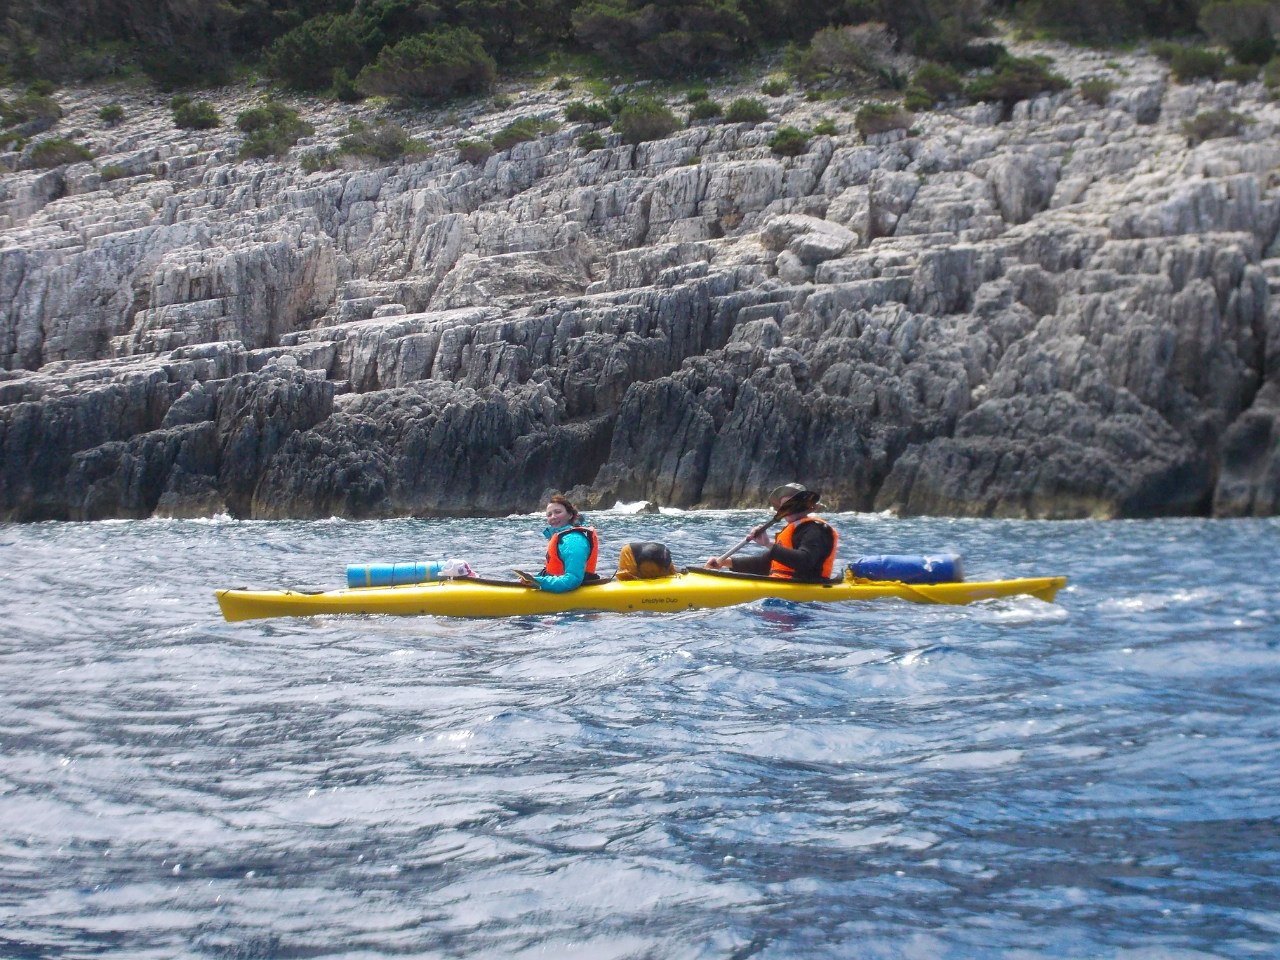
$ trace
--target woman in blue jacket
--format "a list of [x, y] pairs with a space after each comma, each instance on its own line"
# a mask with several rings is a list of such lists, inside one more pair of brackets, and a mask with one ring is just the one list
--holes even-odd
[[574, 505], [564, 496], [558, 494], [549, 498], [545, 513], [547, 524], [542, 533], [548, 540], [546, 563], [538, 575], [530, 575], [518, 570], [517, 575], [525, 585], [556, 593], [568, 592], [592, 580], [600, 579], [596, 573], [599, 548], [598, 535], [594, 528], [589, 526]]

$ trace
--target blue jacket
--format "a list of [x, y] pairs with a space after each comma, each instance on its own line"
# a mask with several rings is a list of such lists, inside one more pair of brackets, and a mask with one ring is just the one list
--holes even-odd
[[[539, 574], [532, 577], [539, 585], [540, 589], [555, 593], [567, 592], [580, 586], [584, 581], [586, 564], [591, 552], [591, 545], [587, 536], [584, 534], [562, 538], [559, 543], [559, 552], [566, 571], [560, 575]], [[586, 520], [580, 517], [577, 524], [566, 524], [560, 527], [544, 527], [543, 536], [549, 540], [552, 536], [573, 526], [586, 526]]]

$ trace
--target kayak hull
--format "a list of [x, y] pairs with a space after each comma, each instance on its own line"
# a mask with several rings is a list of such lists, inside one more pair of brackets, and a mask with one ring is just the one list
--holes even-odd
[[558, 594], [520, 586], [461, 579], [439, 581], [403, 586], [341, 589], [326, 592], [223, 590], [215, 591], [223, 616], [227, 621], [336, 614], [430, 615], [470, 618], [485, 618], [549, 614], [573, 611], [668, 612], [729, 606], [770, 598], [801, 602], [843, 602], [861, 600], [894, 599], [933, 604], [965, 604], [992, 598], [1026, 595], [1050, 602], [1067, 581], [1063, 576], [993, 581], [911, 585], [895, 581], [861, 581], [850, 578], [835, 583], [809, 584], [766, 578], [736, 578], [691, 572], [653, 580], [609, 581]]

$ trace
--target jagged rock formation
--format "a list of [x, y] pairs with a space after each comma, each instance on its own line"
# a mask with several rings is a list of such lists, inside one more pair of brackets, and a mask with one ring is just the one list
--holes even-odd
[[[1007, 122], [998, 106], [921, 113], [912, 132], [862, 141], [836, 105], [767, 97], [773, 119], [764, 125], [696, 125], [662, 141], [583, 152], [572, 126], [491, 157], [481, 168], [459, 161], [453, 144], [526, 115], [557, 116], [572, 94], [530, 91], [504, 112], [396, 117], [437, 152], [413, 163], [303, 174], [297, 160], [236, 162], [234, 133], [175, 131], [161, 102], [121, 95], [130, 122], [110, 131], [92, 117], [107, 95], [78, 90], [58, 94], [97, 159], [48, 172], [17, 172], [17, 156], [1, 157], [0, 196], [0, 519], [232, 514], [261, 517], [457, 514], [531, 509], [552, 489], [571, 489], [590, 505], [628, 498], [677, 505], [755, 505], [775, 483], [799, 477], [835, 508], [995, 516], [1271, 515], [1280, 501], [1280, 198], [1280, 110], [1258, 85], [1171, 86], [1161, 65], [1145, 57], [1043, 47], [1071, 80], [1108, 75], [1120, 85], [1102, 108], [1069, 91], [1018, 104]], [[1242, 135], [1188, 146], [1182, 122], [1215, 107], [1236, 110], [1254, 121]], [[842, 129], [793, 159], [772, 155], [767, 142], [779, 123], [809, 128], [825, 115]], [[336, 140], [357, 108], [298, 102], [324, 142]], [[224, 117], [253, 104], [253, 90], [219, 95]]]

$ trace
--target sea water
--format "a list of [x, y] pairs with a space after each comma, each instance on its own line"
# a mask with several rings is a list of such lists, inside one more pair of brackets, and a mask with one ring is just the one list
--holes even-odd
[[[340, 587], [347, 563], [465, 558], [484, 576], [537, 565], [544, 548], [540, 518], [350, 522], [148, 521], [0, 526], [0, 956], [7, 958], [549, 957], [560, 958], [1243, 958], [1280, 956], [1280, 537], [1278, 521], [1010, 522], [836, 514], [843, 554], [960, 552], [969, 580], [1064, 573], [1072, 582], [1054, 605], [1022, 597], [948, 608], [887, 601], [805, 606], [770, 603], [674, 614], [576, 614], [491, 621], [363, 616], [224, 623], [214, 600], [215, 587]], [[761, 515], [742, 512], [635, 514], [620, 510], [594, 516], [608, 558], [629, 540], [663, 540], [681, 563], [694, 563], [735, 543]]]

